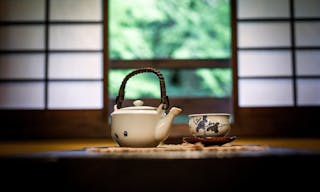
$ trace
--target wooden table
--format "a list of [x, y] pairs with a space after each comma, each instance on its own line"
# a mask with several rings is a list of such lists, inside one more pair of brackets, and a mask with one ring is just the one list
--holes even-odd
[[318, 188], [318, 178], [320, 158], [320, 140], [308, 138], [239, 138], [231, 144], [238, 145], [269, 145], [271, 150], [255, 152], [220, 153], [210, 152], [205, 153], [197, 151], [187, 153], [181, 152], [166, 152], [155, 154], [138, 153], [108, 154], [89, 153], [83, 148], [91, 146], [114, 146], [113, 142], [109, 140], [68, 140], [5, 142], [1, 142], [0, 170], [2, 187], [9, 187], [10, 191], [23, 187], [24, 190], [41, 191], [172, 191], [207, 191], [264, 190], [302, 190], [306, 191]]
[[[0, 141], [0, 156], [6, 155], [26, 153], [42, 152], [62, 150], [77, 150], [82, 149], [89, 146], [114, 146], [116, 145], [112, 140], [108, 139], [61, 139], [57, 140], [31, 140], [9, 141]], [[277, 147], [298, 149], [307, 150], [320, 150], [320, 138], [249, 138], [243, 138], [239, 137], [231, 144], [240, 145], [254, 144], [257, 145], [267, 145], [271, 147]]]

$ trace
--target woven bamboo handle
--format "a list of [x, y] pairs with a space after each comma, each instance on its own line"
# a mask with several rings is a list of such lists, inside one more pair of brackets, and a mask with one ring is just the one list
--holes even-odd
[[158, 77], [160, 82], [161, 100], [160, 104], [162, 103], [164, 107], [163, 107], [166, 111], [169, 107], [169, 100], [167, 95], [166, 94], [165, 82], [162, 74], [157, 70], [153, 68], [149, 67], [144, 67], [146, 68], [140, 68], [133, 71], [126, 76], [122, 82], [121, 86], [120, 87], [118, 95], [116, 98], [116, 104], [118, 109], [119, 109], [123, 106], [122, 105], [124, 99], [125, 87], [128, 80], [132, 77], [136, 75], [141, 73], [148, 72], [154, 73]]

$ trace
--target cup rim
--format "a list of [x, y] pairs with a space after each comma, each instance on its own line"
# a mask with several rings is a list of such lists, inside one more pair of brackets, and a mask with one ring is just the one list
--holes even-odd
[[229, 116], [232, 114], [228, 113], [200, 113], [198, 114], [189, 114], [188, 117], [205, 116], [203, 115], [212, 116]]

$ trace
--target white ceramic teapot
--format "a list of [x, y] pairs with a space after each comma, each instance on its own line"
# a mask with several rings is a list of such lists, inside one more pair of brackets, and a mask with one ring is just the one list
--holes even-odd
[[[122, 147], [155, 147], [157, 146], [168, 137], [170, 130], [174, 117], [178, 115], [182, 111], [180, 108], [174, 107], [171, 108], [167, 114], [166, 112], [169, 107], [169, 100], [166, 94], [164, 80], [162, 74], [158, 71], [152, 68], [142, 68], [135, 70], [128, 74], [123, 81], [120, 88], [119, 93], [116, 99], [116, 103], [114, 106], [114, 110], [111, 114], [111, 133], [113, 140], [117, 143]], [[124, 97], [124, 91], [126, 83], [130, 77], [143, 72], [151, 72], [157, 75], [160, 81], [161, 95], [161, 101], [159, 107], [143, 106], [143, 101], [139, 100], [134, 101], [133, 106], [122, 108], [122, 104]]]

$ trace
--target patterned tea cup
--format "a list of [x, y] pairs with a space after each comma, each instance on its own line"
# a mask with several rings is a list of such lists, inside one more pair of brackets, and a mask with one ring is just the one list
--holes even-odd
[[231, 129], [230, 122], [230, 114], [226, 113], [206, 113], [202, 114], [190, 114], [189, 117], [189, 128], [190, 132], [193, 136], [200, 137], [220, 137], [225, 136], [229, 133]]

